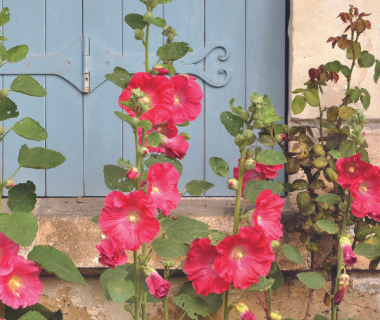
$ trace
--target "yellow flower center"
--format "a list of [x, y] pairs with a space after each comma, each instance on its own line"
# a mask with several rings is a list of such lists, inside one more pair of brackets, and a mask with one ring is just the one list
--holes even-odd
[[160, 133], [165, 133], [166, 131], [166, 126], [165, 125], [161, 125], [157, 127], [157, 132]]
[[128, 218], [131, 223], [133, 223], [137, 221], [138, 221], [139, 214], [137, 213], [139, 212], [131, 211], [133, 212], [129, 212]]
[[359, 186], [359, 191], [362, 192], [367, 192], [368, 190], [366, 186], [362, 184]]
[[142, 98], [143, 103], [148, 103], [149, 102], [149, 98], [147, 97], [143, 97], [145, 98]]
[[152, 192], [155, 193], [159, 192], [159, 189], [156, 187], [152, 187]]
[[236, 253], [235, 251], [235, 256], [239, 259], [241, 259], [243, 256], [242, 252], [238, 251]]
[[257, 218], [257, 221], [261, 221], [261, 217], [259, 215]]
[[12, 277], [8, 283], [11, 289], [16, 296], [19, 297], [19, 293], [15, 291], [22, 287], [21, 278], [22, 277]]
[[177, 98], [175, 98], [174, 101], [175, 104], [179, 104], [179, 99]]
[[355, 167], [352, 165], [351, 164], [348, 168], [348, 172], [350, 173], [354, 173], [355, 171]]

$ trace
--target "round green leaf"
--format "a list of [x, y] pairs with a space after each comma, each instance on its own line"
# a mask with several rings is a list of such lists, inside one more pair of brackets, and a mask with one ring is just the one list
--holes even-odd
[[206, 191], [215, 186], [214, 184], [205, 181], [199, 180], [192, 180], [186, 184], [186, 188], [187, 192], [188, 193], [193, 196], [199, 196]]
[[27, 56], [28, 52], [29, 49], [27, 45], [21, 45], [17, 46], [7, 50], [6, 54], [7, 56], [7, 61], [11, 63], [22, 61]]
[[380, 61], [378, 60], [376, 60], [375, 70], [374, 77], [374, 82], [377, 83], [380, 76]]
[[116, 304], [118, 304], [126, 301], [133, 296], [135, 289], [133, 282], [129, 280], [124, 280], [124, 278], [118, 277], [109, 280], [107, 284], [107, 288], [111, 297], [112, 301]]
[[13, 91], [32, 96], [42, 97], [46, 96], [47, 93], [45, 89], [33, 78], [29, 76], [25, 75], [19, 75], [18, 77], [14, 79], [11, 85], [10, 90], [11, 91]]
[[321, 315], [317, 315], [312, 319], [315, 320], [330, 320], [328, 318]]
[[333, 158], [338, 159], [340, 159], [344, 157], [338, 152], [340, 151], [335, 150], [331, 150], [328, 152]]
[[18, 117], [19, 113], [17, 110], [17, 106], [13, 101], [8, 98], [5, 98], [0, 101], [0, 121], [6, 120], [12, 118], [14, 118]]
[[140, 29], [140, 30], [144, 29], [147, 24], [148, 23], [144, 21], [144, 17], [142, 15], [138, 14], [133, 14], [133, 13], [125, 16], [124, 21], [133, 29]]
[[282, 248], [282, 251], [286, 258], [297, 263], [302, 264], [300, 265], [305, 265], [305, 262], [300, 252], [297, 248], [293, 246], [288, 244], [284, 244]]
[[316, 223], [320, 228], [328, 233], [333, 234], [337, 233], [339, 231], [338, 228], [338, 227], [333, 221], [325, 219], [321, 219], [323, 220], [318, 220]]
[[154, 25], [161, 28], [164, 28], [167, 24], [165, 20], [159, 17], [154, 17], [156, 18], [150, 17], [145, 17], [143, 20], [146, 22]]
[[221, 158], [216, 157], [212, 157], [209, 159], [209, 163], [214, 172], [218, 175], [224, 177], [228, 177], [229, 168], [227, 163]]
[[341, 65], [340, 61], [336, 60], [332, 62], [329, 62], [327, 65], [330, 70], [338, 73], [340, 70], [341, 69]]
[[173, 300], [173, 302], [183, 309], [191, 319], [198, 320], [198, 315], [202, 316], [204, 317], [208, 315], [208, 307], [206, 302], [202, 296], [198, 295], [191, 293], [193, 294], [181, 294]]
[[45, 320], [47, 319], [38, 312], [36, 311], [31, 311], [27, 313], [20, 318], [18, 319], [21, 320]]
[[280, 194], [282, 190], [282, 186], [279, 184], [275, 182], [262, 180], [252, 180], [247, 182], [245, 186], [244, 193], [245, 198], [248, 202], [253, 204], [255, 203], [257, 198], [261, 191], [269, 189], [274, 193], [280, 195]]
[[100, 282], [102, 286], [104, 294], [107, 300], [110, 301], [112, 300], [107, 285], [110, 280], [116, 278], [121, 278], [125, 279], [128, 274], [129, 267], [133, 265], [128, 265], [121, 266], [117, 266], [113, 269], [110, 268], [101, 274], [100, 278]]
[[174, 61], [179, 59], [186, 55], [189, 49], [189, 47], [188, 43], [184, 42], [171, 42], [173, 43], [166, 44], [163, 46], [159, 47], [156, 54], [159, 59], [163, 61]]
[[372, 67], [375, 62], [375, 56], [371, 54], [367, 51], [363, 51], [361, 55], [358, 60], [358, 62], [361, 67], [368, 68]]
[[133, 190], [135, 186], [135, 181], [131, 179], [128, 179], [126, 175], [126, 169], [113, 165], [105, 165], [103, 170], [104, 174], [104, 181], [107, 187], [111, 190], [117, 190], [123, 192], [129, 192]]
[[115, 67], [113, 71], [113, 73], [107, 74], [106, 73], [105, 78], [109, 81], [113, 83], [119, 87], [123, 89], [127, 88], [128, 84], [132, 77], [127, 70], [124, 69], [120, 67]]
[[355, 249], [354, 248], [354, 253], [358, 255], [363, 256], [369, 259], [380, 256], [380, 248], [376, 246], [366, 243], [362, 243], [358, 245], [357, 245]]
[[320, 102], [319, 97], [318, 90], [315, 88], [307, 88], [304, 93], [304, 97], [306, 101], [310, 106], [314, 107], [318, 107]]
[[244, 125], [244, 121], [241, 118], [241, 117], [227, 111], [223, 111], [220, 116], [220, 120], [225, 127], [228, 132], [229, 133], [233, 136], [235, 137], [243, 132]]
[[11, 214], [3, 213], [0, 214], [0, 231], [9, 238], [22, 246], [28, 246], [32, 244], [34, 240], [38, 230], [38, 223], [36, 218], [31, 212], [16, 211]]
[[316, 199], [316, 201], [321, 202], [323, 202], [329, 204], [337, 204], [341, 203], [342, 200], [341, 197], [335, 194], [326, 193], [326, 194], [319, 195]]
[[349, 120], [347, 119], [351, 118], [354, 113], [354, 109], [350, 107], [344, 105], [339, 108], [339, 116], [344, 120]]
[[0, 13], [0, 26], [2, 26], [9, 22], [10, 20], [10, 12], [8, 7], [5, 7]]
[[160, 144], [161, 140], [160, 134], [156, 132], [152, 131], [148, 136], [147, 143], [148, 147], [149, 146], [157, 147]]
[[151, 155], [149, 159], [145, 161], [145, 165], [148, 169], [149, 168], [154, 164], [159, 163], [169, 163], [173, 165], [175, 169], [179, 172], [180, 176], [181, 174], [182, 176], [183, 166], [180, 161], [176, 159], [171, 157], [164, 154], [162, 154], [158, 156], [156, 155]]
[[19, 152], [18, 161], [21, 167], [37, 169], [50, 169], [58, 166], [63, 163], [67, 159], [60, 153], [52, 150], [39, 147], [29, 148], [25, 143], [21, 148]]
[[271, 150], [266, 150], [261, 152], [257, 157], [257, 161], [266, 165], [278, 165], [283, 164], [287, 162], [287, 160], [283, 153], [280, 151], [276, 151], [269, 149]]
[[36, 121], [29, 117], [27, 117], [18, 122], [14, 124], [12, 128], [15, 133], [24, 138], [37, 141], [41, 141], [47, 139], [48, 135], [48, 134], [42, 126]]
[[180, 257], [184, 255], [189, 251], [189, 247], [180, 241], [169, 239], [160, 238], [155, 240], [151, 242], [152, 250], [158, 254], [166, 259], [172, 259]]
[[49, 272], [66, 281], [80, 284], [84, 285], [88, 285], [74, 264], [69, 255], [54, 248], [48, 245], [43, 246], [39, 245], [34, 247], [28, 255], [28, 260], [34, 261], [38, 265], [42, 267]]
[[36, 188], [33, 182], [28, 180], [26, 183], [21, 183], [16, 185], [11, 189], [9, 190], [7, 204], [11, 212], [22, 211], [27, 212], [31, 212], [34, 208], [37, 201], [37, 196], [35, 192]]
[[315, 290], [323, 288], [325, 284], [325, 280], [323, 276], [316, 272], [305, 272], [297, 275], [300, 281], [310, 288]]
[[306, 101], [304, 97], [300, 95], [298, 95], [293, 99], [291, 107], [293, 114], [296, 115], [302, 113], [306, 106]]

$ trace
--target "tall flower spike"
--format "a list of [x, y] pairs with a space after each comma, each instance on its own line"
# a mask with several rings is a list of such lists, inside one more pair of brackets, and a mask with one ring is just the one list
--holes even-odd
[[20, 246], [7, 237], [2, 233], [0, 231], [0, 276], [5, 275], [11, 272], [13, 268], [13, 262], [12, 258], [16, 256], [19, 250]]

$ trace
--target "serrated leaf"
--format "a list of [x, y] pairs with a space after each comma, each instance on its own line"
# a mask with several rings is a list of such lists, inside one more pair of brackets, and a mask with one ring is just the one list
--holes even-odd
[[147, 143], [148, 147], [149, 146], [157, 147], [160, 144], [161, 140], [160, 134], [156, 132], [152, 131], [148, 136]]
[[297, 263], [302, 264], [300, 265], [305, 265], [305, 262], [300, 252], [297, 248], [293, 246], [288, 244], [284, 244], [282, 248], [282, 251], [286, 258]]
[[221, 158], [217, 157], [212, 157], [209, 159], [209, 163], [214, 172], [218, 175], [224, 177], [228, 177], [229, 168], [227, 163]]
[[326, 219], [321, 219], [323, 220], [318, 220], [316, 223], [320, 228], [330, 234], [336, 234], [339, 230], [338, 231], [338, 227], [333, 221]]
[[257, 199], [258, 195], [264, 190], [270, 189], [274, 193], [278, 195], [282, 192], [282, 186], [279, 184], [275, 182], [262, 180], [251, 180], [246, 183], [244, 191], [244, 196], [247, 201], [252, 204], [255, 204]]
[[63, 163], [66, 159], [62, 154], [56, 151], [39, 147], [29, 148], [25, 143], [21, 148], [19, 152], [18, 161], [20, 166], [22, 167], [36, 169], [50, 169], [58, 166]]
[[205, 181], [199, 180], [192, 180], [186, 184], [186, 189], [187, 193], [193, 196], [199, 196], [206, 191], [215, 186], [214, 184]]
[[297, 275], [298, 279], [302, 282], [308, 287], [315, 290], [323, 288], [326, 282], [323, 276], [316, 272], [305, 272]]
[[225, 111], [221, 113], [220, 118], [221, 123], [224, 125], [229, 134], [230, 134], [235, 137], [243, 132], [244, 125], [244, 121], [241, 118], [241, 117], [230, 112], [226, 111]]
[[107, 286], [108, 282], [112, 279], [117, 278], [121, 278], [125, 279], [128, 274], [128, 270], [132, 265], [128, 264], [127, 265], [121, 266], [117, 266], [113, 269], [109, 268], [105, 272], [101, 274], [100, 278], [100, 282], [103, 288], [103, 291], [105, 296], [108, 301], [112, 300]]
[[125, 113], [118, 111], [114, 111], [114, 114], [120, 119], [128, 123], [130, 123], [132, 119], [133, 118], [129, 115]]
[[318, 91], [317, 89], [313, 88], [307, 88], [304, 93], [304, 97], [306, 101], [310, 106], [314, 107], [318, 107], [320, 102]]
[[0, 102], [0, 121], [6, 120], [11, 118], [15, 118], [18, 117], [19, 113], [17, 110], [17, 106], [13, 101], [8, 98], [3, 98]]
[[117, 190], [123, 192], [129, 192], [133, 190], [135, 186], [135, 181], [132, 179], [128, 179], [126, 175], [126, 169], [113, 165], [105, 165], [103, 170], [104, 176], [104, 181], [107, 187], [111, 190]]
[[11, 212], [22, 211], [27, 212], [31, 212], [34, 208], [37, 201], [37, 196], [35, 192], [36, 188], [33, 182], [28, 180], [26, 183], [21, 183], [16, 185], [11, 189], [9, 190], [7, 204]]
[[80, 284], [84, 285], [88, 285], [76, 267], [69, 255], [54, 248], [48, 245], [39, 245], [34, 247], [28, 255], [28, 260], [33, 261], [38, 265], [42, 267], [49, 272], [66, 281]]
[[257, 161], [266, 165], [278, 165], [283, 164], [287, 162], [287, 160], [283, 153], [280, 151], [269, 150], [265, 150], [258, 154], [258, 155], [256, 159]]
[[121, 277], [117, 277], [109, 280], [107, 284], [107, 288], [109, 292], [111, 298], [114, 303], [117, 304], [121, 303], [126, 301], [133, 296], [135, 289], [135, 287], [132, 281], [128, 280], [123, 280], [125, 279]]
[[145, 166], [148, 168], [154, 164], [159, 163], [169, 163], [173, 165], [175, 169], [179, 172], [180, 175], [182, 175], [183, 169], [183, 167], [180, 161], [164, 154], [162, 154], [158, 156], [156, 155], [151, 155], [150, 158], [145, 161]]
[[328, 152], [333, 158], [338, 159], [340, 159], [344, 157], [338, 152], [340, 151], [335, 150], [331, 150]]
[[189, 251], [189, 247], [181, 242], [177, 240], [160, 238], [161, 239], [156, 239], [151, 242], [151, 244], [152, 250], [161, 256], [166, 259], [172, 259], [180, 257], [184, 255]]
[[319, 195], [316, 199], [316, 201], [321, 202], [323, 202], [329, 204], [338, 204], [342, 202], [342, 201], [341, 197], [335, 194], [326, 193], [326, 194]]
[[13, 91], [31, 96], [44, 97], [47, 93], [45, 89], [33, 78], [27, 75], [19, 75], [18, 77], [13, 80], [12, 85], [11, 83], [10, 91]]
[[366, 257], [366, 258], [371, 259], [375, 257], [379, 257], [380, 255], [380, 248], [376, 246], [364, 242], [362, 243], [361, 243], [355, 247], [354, 252], [355, 254]]
[[38, 223], [36, 217], [32, 213], [28, 212], [21, 211], [17, 211], [10, 214], [4, 213], [0, 214], [0, 231], [9, 238], [22, 246], [28, 246], [32, 244], [34, 240], [38, 230]]
[[133, 14], [133, 13], [125, 16], [124, 21], [133, 29], [140, 29], [140, 30], [144, 29], [147, 24], [148, 23], [144, 21], [144, 17], [142, 15], [138, 14]]
[[156, 54], [159, 59], [165, 61], [174, 61], [179, 59], [183, 57], [188, 53], [189, 47], [188, 43], [184, 42], [171, 42], [173, 43], [166, 44], [163, 46], [159, 47]]
[[123, 89], [127, 88], [129, 82], [132, 78], [128, 71], [120, 67], [115, 67], [113, 71], [113, 73], [107, 74], [106, 73], [105, 78], [109, 81], [113, 83], [117, 86]]
[[263, 278], [259, 276], [259, 282], [252, 285], [246, 289], [250, 292], [263, 292], [268, 290], [271, 288], [275, 281], [276, 280], [272, 279]]
[[197, 320], [199, 315], [204, 317], [208, 315], [207, 304], [205, 300], [202, 297], [195, 294], [181, 294], [173, 300], [173, 302], [186, 311], [188, 316], [192, 319]]
[[304, 97], [300, 95], [299, 95], [295, 97], [292, 102], [291, 107], [293, 114], [296, 115], [302, 113], [306, 106], [306, 101]]
[[8, 7], [5, 7], [0, 13], [0, 26], [2, 26], [9, 22], [10, 20], [10, 12]]
[[138, 128], [142, 128], [148, 131], [148, 130], [152, 129], [152, 123], [150, 121], [146, 120], [141, 120], [137, 125]]
[[161, 28], [164, 28], [167, 24], [165, 20], [159, 17], [145, 17], [143, 20], [146, 22], [154, 25]]
[[25, 138], [28, 139], [36, 141], [42, 141], [47, 139], [48, 135], [48, 134], [44, 128], [36, 121], [29, 117], [27, 117], [14, 124], [12, 127], [13, 131], [20, 136]]
[[7, 61], [11, 63], [22, 61], [27, 56], [28, 52], [29, 49], [27, 45], [21, 45], [8, 49], [6, 53], [7, 57]]

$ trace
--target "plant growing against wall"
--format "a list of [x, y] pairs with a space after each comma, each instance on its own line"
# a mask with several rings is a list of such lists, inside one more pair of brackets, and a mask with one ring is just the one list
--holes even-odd
[[[83, 278], [68, 255], [50, 246], [35, 246], [28, 255], [28, 260], [18, 254], [21, 245], [25, 247], [32, 245], [38, 231], [38, 221], [32, 212], [37, 202], [36, 188], [32, 181], [15, 184], [14, 178], [20, 168], [43, 169], [51, 169], [63, 163], [66, 159], [61, 153], [40, 147], [29, 148], [25, 143], [19, 151], [18, 160], [18, 167], [12, 176], [1, 181], [1, 193], [4, 189], [9, 189], [7, 204], [11, 213], [3, 213], [2, 206], [0, 201], [0, 241], [0, 318], [25, 320], [32, 319], [40, 320], [47, 319], [62, 319], [62, 311], [52, 312], [38, 303], [43, 290], [43, 284], [39, 278], [42, 268], [67, 281], [88, 285]], [[25, 75], [20, 75], [13, 80], [9, 89], [3, 88], [0, 92], [0, 120], [4, 121], [20, 116], [16, 105], [8, 96], [8, 92], [15, 92], [37, 97], [44, 97], [47, 93], [43, 87], [32, 77]], [[28, 117], [10, 125], [6, 121], [0, 128], [0, 141], [4, 140], [8, 134], [14, 133], [26, 139], [40, 141], [47, 139], [48, 135], [44, 128], [36, 121]], [[15, 63], [23, 60], [28, 55], [28, 45], [20, 45], [7, 50], [2, 42], [8, 39], [0, 35], [0, 67], [8, 63]], [[8, 8], [4, 8], [0, 13], [0, 27], [10, 21], [10, 13]]]

